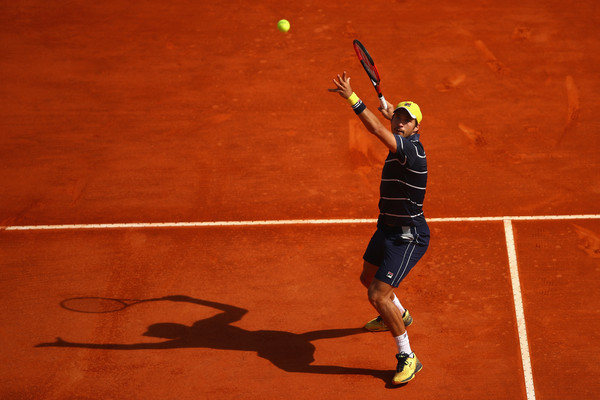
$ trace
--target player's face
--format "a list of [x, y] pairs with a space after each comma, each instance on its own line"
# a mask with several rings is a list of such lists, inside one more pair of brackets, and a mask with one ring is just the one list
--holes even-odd
[[391, 127], [394, 134], [400, 135], [406, 138], [409, 137], [418, 132], [419, 127], [415, 119], [411, 117], [409, 113], [405, 109], [401, 109], [394, 113], [391, 122]]

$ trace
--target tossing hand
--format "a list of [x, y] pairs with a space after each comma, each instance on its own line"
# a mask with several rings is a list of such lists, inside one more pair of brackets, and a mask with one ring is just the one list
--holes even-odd
[[340, 94], [344, 99], [348, 99], [352, 95], [353, 91], [350, 84], [350, 79], [347, 75], [345, 70], [342, 75], [337, 74], [337, 79], [333, 79], [333, 82], [337, 88], [329, 89], [327, 90], [331, 92], [336, 92]]

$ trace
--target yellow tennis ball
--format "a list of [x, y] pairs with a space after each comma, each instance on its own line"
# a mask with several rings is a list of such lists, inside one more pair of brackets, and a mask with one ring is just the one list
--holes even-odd
[[283, 19], [278, 22], [277, 27], [281, 32], [285, 32], [289, 31], [290, 27], [290, 24], [288, 20], [284, 19]]

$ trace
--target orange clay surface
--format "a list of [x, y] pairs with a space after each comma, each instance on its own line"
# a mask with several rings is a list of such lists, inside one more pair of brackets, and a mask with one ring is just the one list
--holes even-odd
[[[556, 0], [428, 2], [405, 0], [383, 2], [235, 1], [52, 2], [33, 0], [0, 4], [1, 77], [0, 240], [0, 399], [399, 399], [528, 399], [503, 221], [431, 221], [432, 239], [428, 252], [396, 292], [416, 320], [409, 330], [410, 343], [425, 367], [408, 386], [391, 388], [396, 348], [389, 333], [367, 333], [360, 328], [375, 315], [358, 280], [364, 250], [375, 224], [31, 230], [10, 230], [22, 226], [80, 224], [376, 218], [380, 169], [387, 150], [364, 130], [344, 100], [328, 91], [336, 74], [347, 71], [355, 91], [373, 111], [379, 102], [353, 51], [352, 39], [365, 43], [380, 69], [384, 94], [393, 103], [408, 99], [419, 102], [424, 116], [421, 131], [430, 169], [425, 211], [428, 218], [600, 214], [599, 40], [597, 2], [587, 0], [567, 5]], [[588, 399], [599, 395], [600, 220], [592, 219], [512, 221], [536, 399]], [[115, 313], [82, 313], [60, 307], [64, 300], [84, 295], [126, 299], [171, 298], [137, 304]], [[282, 17], [292, 22], [287, 35], [275, 28]]]

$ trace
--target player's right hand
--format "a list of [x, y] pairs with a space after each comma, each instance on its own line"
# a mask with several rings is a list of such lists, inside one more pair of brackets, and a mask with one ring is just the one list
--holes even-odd
[[386, 119], [391, 120], [393, 116], [394, 112], [394, 106], [390, 102], [386, 100], [387, 106], [387, 107], [388, 108], [384, 109], [380, 106], [378, 109]]

